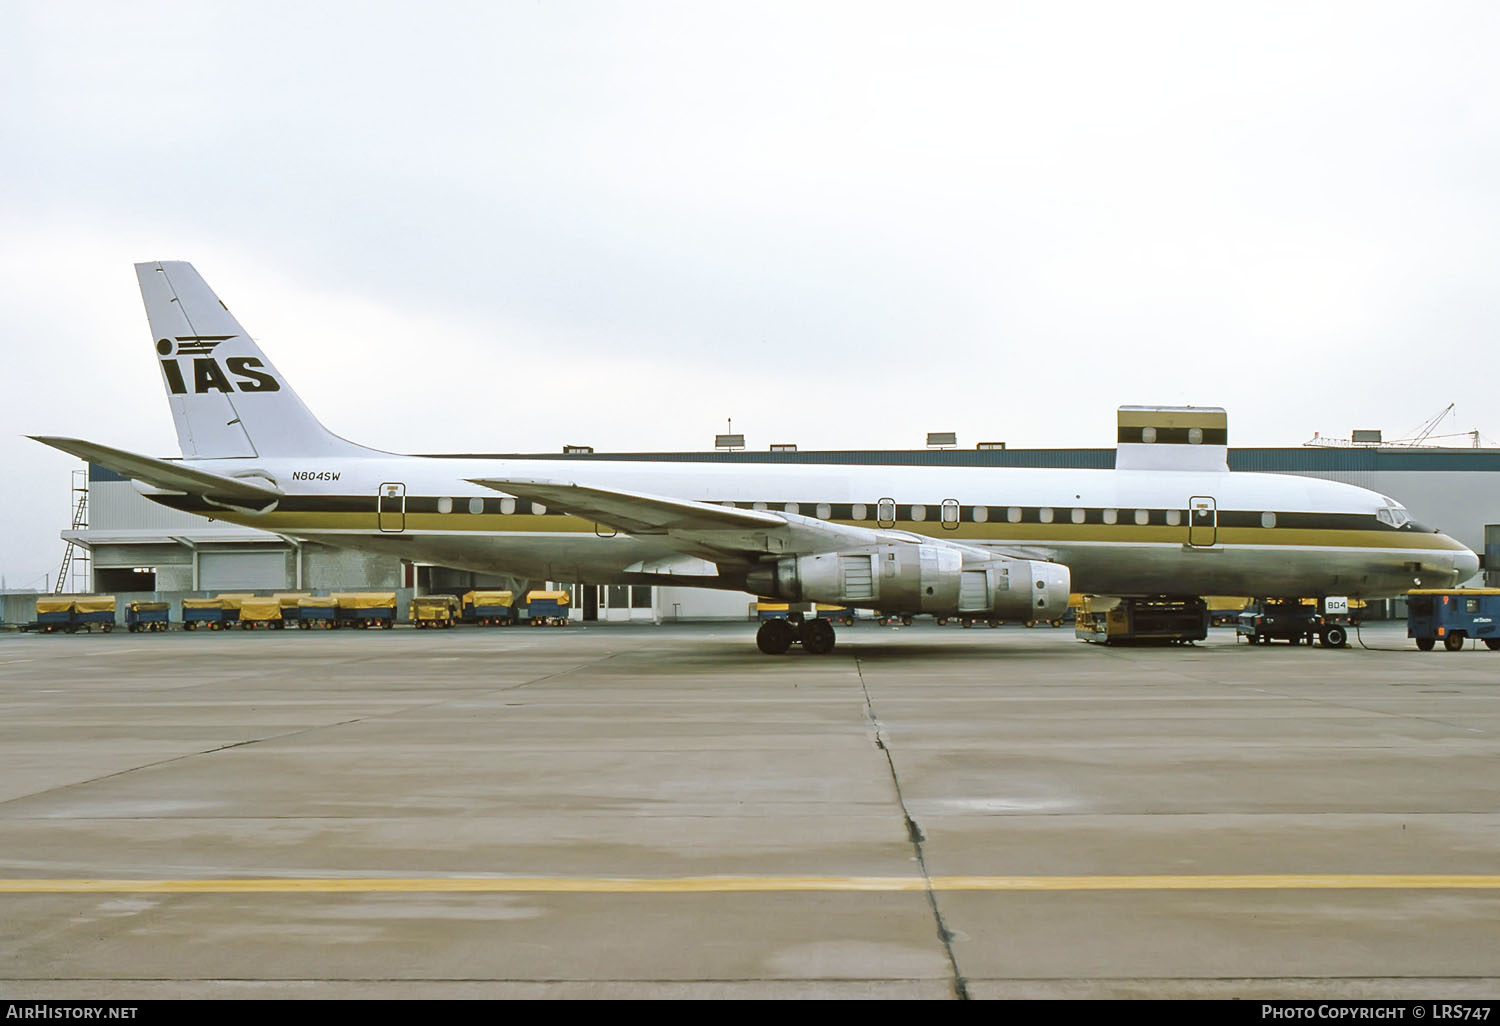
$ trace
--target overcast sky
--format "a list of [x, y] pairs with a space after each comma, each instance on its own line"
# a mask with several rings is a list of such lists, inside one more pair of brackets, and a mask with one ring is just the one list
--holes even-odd
[[1022, 447], [1112, 445], [1118, 404], [1224, 405], [1233, 445], [1279, 445], [1371, 427], [1398, 437], [1456, 402], [1441, 430], [1500, 436], [1494, 385], [1500, 237], [1500, 5], [1492, 3], [765, 3], [761, 2], [183, 3], [0, 0], [0, 466], [0, 572], [11, 587], [39, 587], [61, 558], [72, 459], [22, 437], [63, 433], [162, 456], [179, 454], [131, 264], [160, 258], [192, 261], [328, 427], [352, 439], [392, 451], [557, 451], [564, 442], [612, 450], [707, 448], [730, 416], [752, 448], [918, 447], [930, 429]]

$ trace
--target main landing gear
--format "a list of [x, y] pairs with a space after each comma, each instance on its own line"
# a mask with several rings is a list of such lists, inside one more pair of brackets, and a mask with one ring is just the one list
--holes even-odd
[[834, 628], [826, 619], [816, 618], [795, 623], [785, 619], [773, 619], [764, 621], [759, 628], [756, 639], [757, 645], [763, 653], [775, 655], [783, 654], [795, 643], [800, 642], [805, 652], [817, 655], [826, 654], [834, 648], [836, 640]]

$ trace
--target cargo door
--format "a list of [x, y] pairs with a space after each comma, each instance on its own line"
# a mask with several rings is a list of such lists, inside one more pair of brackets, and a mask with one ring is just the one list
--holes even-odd
[[1189, 520], [1188, 545], [1195, 547], [1209, 547], [1216, 545], [1217, 525], [1217, 511], [1215, 498], [1202, 496], [1190, 497], [1188, 516]]
[[379, 531], [387, 533], [399, 533], [404, 531], [405, 519], [406, 485], [394, 481], [381, 484], [377, 499], [377, 516]]

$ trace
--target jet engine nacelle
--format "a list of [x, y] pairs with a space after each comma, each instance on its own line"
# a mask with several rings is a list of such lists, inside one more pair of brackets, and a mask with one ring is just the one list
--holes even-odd
[[751, 571], [746, 584], [757, 594], [793, 602], [809, 601], [901, 612], [1037, 620], [1060, 618], [1067, 608], [1071, 577], [1066, 565], [1005, 557], [976, 561], [962, 550], [937, 544], [894, 542], [854, 550], [782, 558]]

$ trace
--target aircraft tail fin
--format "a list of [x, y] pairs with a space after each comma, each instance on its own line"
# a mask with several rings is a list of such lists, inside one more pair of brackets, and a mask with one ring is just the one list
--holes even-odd
[[302, 455], [313, 456], [357, 455], [371, 451], [333, 434], [319, 422], [191, 264], [179, 261], [161, 261], [135, 264], [136, 271], [183, 456], [192, 459]]

